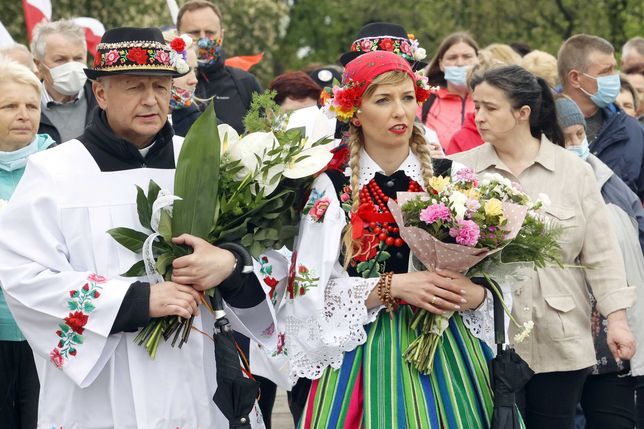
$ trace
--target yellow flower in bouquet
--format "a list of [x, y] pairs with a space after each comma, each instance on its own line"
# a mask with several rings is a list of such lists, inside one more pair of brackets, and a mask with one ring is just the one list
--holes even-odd
[[503, 211], [502, 202], [495, 198], [493, 198], [486, 201], [484, 206], [485, 214], [490, 217], [494, 217], [503, 215]]
[[437, 193], [441, 193], [451, 182], [450, 178], [448, 177], [439, 176], [435, 176], [430, 179], [430, 180], [429, 184], [432, 189], [433, 190]]

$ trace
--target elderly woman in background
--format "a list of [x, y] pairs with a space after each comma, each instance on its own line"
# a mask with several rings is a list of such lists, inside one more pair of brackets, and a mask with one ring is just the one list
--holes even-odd
[[[0, 57], [0, 200], [8, 200], [13, 193], [23, 173], [27, 159], [30, 155], [50, 147], [55, 143], [47, 134], [36, 134], [39, 126], [40, 114], [41, 84], [31, 70], [15, 62]], [[35, 428], [37, 423], [37, 409], [39, 389], [39, 383], [32, 352], [25, 338], [21, 333], [8, 308], [0, 289], [0, 428]]]
[[[502, 66], [490, 70], [472, 79], [473, 97], [476, 108], [476, 124], [485, 144], [469, 151], [453, 155], [454, 160], [470, 166], [478, 173], [491, 172], [498, 173], [517, 183], [535, 200], [540, 193], [547, 193], [551, 201], [544, 214], [553, 224], [562, 228], [560, 242], [562, 263], [584, 268], [566, 268], [552, 267], [538, 268], [521, 280], [514, 282], [512, 314], [519, 323], [534, 321], [534, 330], [527, 340], [515, 346], [517, 351], [536, 373], [526, 385], [521, 395], [526, 400], [522, 410], [529, 429], [569, 429], [573, 427], [576, 406], [580, 399], [585, 381], [596, 358], [589, 323], [591, 306], [588, 291], [589, 285], [596, 299], [598, 311], [607, 318], [607, 343], [614, 357], [623, 360], [631, 359], [635, 350], [635, 341], [627, 323], [625, 309], [633, 304], [635, 290], [628, 287], [620, 250], [592, 169], [564, 147], [565, 139], [557, 120], [553, 95], [547, 83], [519, 66]], [[511, 326], [509, 334], [514, 335], [517, 331]]]
[[441, 146], [445, 149], [454, 133], [461, 129], [465, 120], [465, 115], [474, 111], [474, 105], [472, 101], [467, 83], [467, 71], [478, 62], [479, 46], [469, 33], [457, 32], [446, 37], [442, 42], [430, 63], [427, 73], [429, 84], [439, 86], [439, 90], [430, 96], [428, 100], [419, 108], [419, 115], [422, 121], [428, 128], [436, 131]]

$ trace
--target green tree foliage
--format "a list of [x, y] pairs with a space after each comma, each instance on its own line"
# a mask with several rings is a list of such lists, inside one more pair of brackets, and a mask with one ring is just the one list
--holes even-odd
[[[495, 42], [524, 42], [535, 48], [555, 54], [562, 41], [573, 34], [584, 32], [601, 36], [612, 42], [619, 52], [622, 44], [631, 37], [644, 34], [644, 0], [544, 0], [537, 2], [525, 0], [401, 0], [394, 2], [390, 0], [214, 0], [223, 9], [225, 30], [224, 47], [228, 56], [256, 54], [264, 51], [265, 59], [252, 69], [265, 86], [275, 75], [287, 70], [299, 69], [313, 62], [334, 63], [348, 48], [359, 28], [367, 22], [379, 20], [401, 23], [418, 38], [430, 57], [444, 36], [456, 30], [469, 30], [482, 46]], [[164, 0], [53, 0], [53, 18], [80, 16], [91, 16], [101, 20], [107, 28], [128, 25], [136, 26], [171, 25], [171, 19]], [[18, 42], [26, 43], [22, 2], [15, 0], [0, 0], [2, 8], [2, 22]]]

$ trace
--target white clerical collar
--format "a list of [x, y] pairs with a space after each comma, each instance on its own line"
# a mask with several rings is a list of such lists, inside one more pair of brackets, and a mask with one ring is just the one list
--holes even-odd
[[138, 150], [143, 158], [145, 158], [150, 150], [155, 144], [156, 142], [154, 141], [149, 145], [141, 149], [138, 149]]
[[[385, 174], [384, 170], [370, 157], [363, 147], [360, 154], [360, 165], [359, 186], [362, 187], [366, 185], [375, 175], [377, 173]], [[419, 184], [423, 184], [421, 163], [413, 152], [410, 150], [408, 156], [398, 168], [396, 171], [402, 170], [408, 177], [414, 180]]]

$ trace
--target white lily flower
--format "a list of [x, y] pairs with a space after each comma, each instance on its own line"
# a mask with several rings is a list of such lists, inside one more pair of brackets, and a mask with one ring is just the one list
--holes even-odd
[[459, 220], [463, 219], [467, 210], [466, 204], [469, 198], [464, 194], [458, 191], [453, 191], [449, 196], [450, 207], [456, 212], [456, 219]]
[[221, 124], [217, 126], [220, 141], [221, 145], [221, 154], [228, 152], [230, 148], [239, 142], [240, 138], [238, 133], [234, 128], [227, 124]]
[[522, 331], [514, 336], [515, 345], [516, 344], [518, 344], [522, 342], [527, 338], [528, 338], [530, 333], [534, 327], [534, 322], [530, 320], [531, 321], [524, 322], [522, 326]]
[[[310, 176], [322, 170], [331, 160], [333, 156], [331, 150], [334, 146], [332, 139], [335, 129], [335, 122], [328, 119], [315, 105], [308, 108], [298, 109], [291, 114], [288, 122], [287, 129], [291, 129], [301, 127], [305, 127], [305, 135], [300, 142], [300, 146], [302, 149], [286, 167], [284, 171], [284, 176], [292, 179], [296, 179]], [[312, 144], [324, 138], [331, 138], [330, 142], [324, 145], [312, 146]], [[298, 159], [298, 162], [292, 162]]]
[[[243, 167], [237, 174], [237, 179], [241, 181], [245, 176], [259, 171], [264, 163], [272, 161], [274, 157], [267, 154], [279, 144], [275, 136], [272, 132], [254, 132], [245, 136], [234, 144], [228, 147], [228, 151], [232, 160], [239, 160]], [[266, 195], [269, 193], [266, 188], [276, 174], [280, 174], [283, 166], [280, 168], [271, 168], [267, 177], [256, 177], [256, 181], [264, 191]]]

